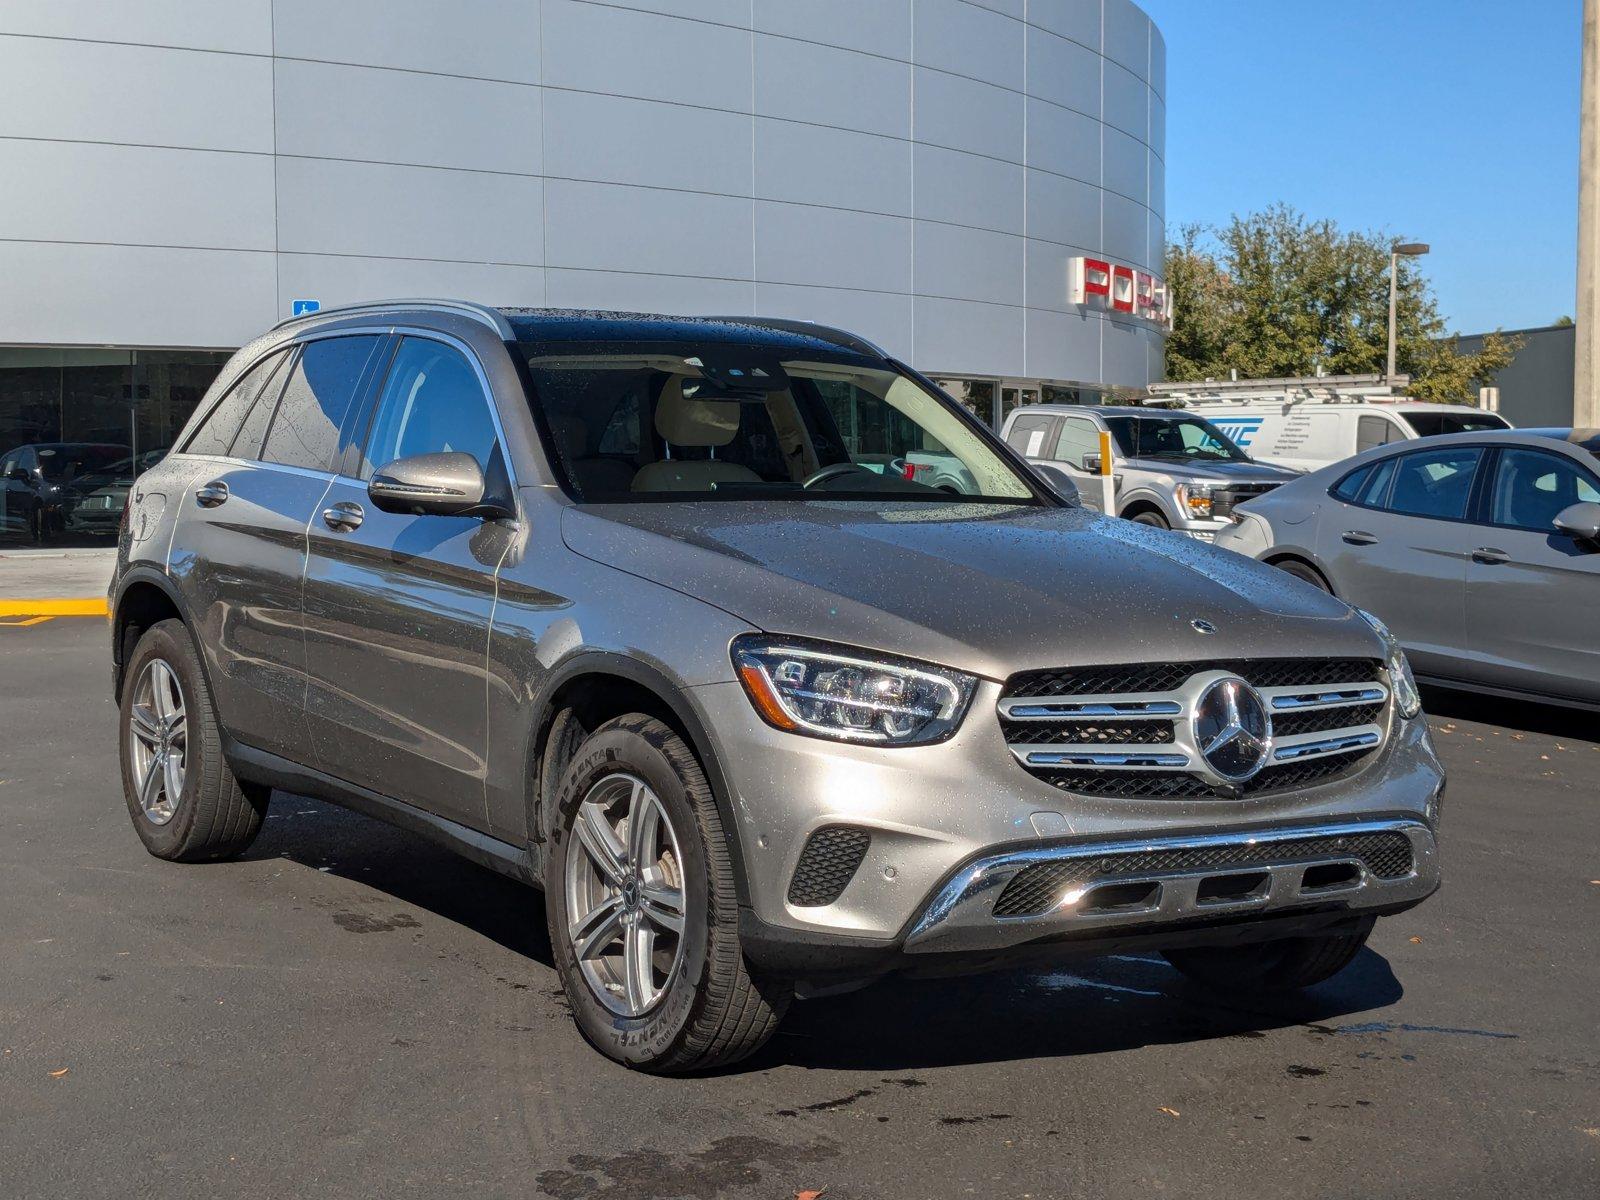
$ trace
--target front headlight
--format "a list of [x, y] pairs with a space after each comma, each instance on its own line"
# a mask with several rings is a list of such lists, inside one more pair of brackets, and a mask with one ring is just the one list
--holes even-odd
[[732, 658], [740, 680], [757, 712], [770, 724], [779, 729], [828, 739], [899, 746], [927, 744], [941, 740], [956, 730], [967, 708], [977, 681], [973, 677], [944, 668], [885, 657], [865, 652], [761, 635], [745, 635], [733, 641]]
[[1177, 494], [1181, 510], [1193, 519], [1210, 519], [1213, 511], [1212, 484], [1187, 484], [1178, 486]]
[[1402, 717], [1409, 719], [1416, 717], [1421, 711], [1422, 702], [1413, 674], [1401, 645], [1384, 623], [1372, 614], [1357, 607], [1358, 614], [1373, 627], [1385, 644], [1385, 662], [1393, 694]]

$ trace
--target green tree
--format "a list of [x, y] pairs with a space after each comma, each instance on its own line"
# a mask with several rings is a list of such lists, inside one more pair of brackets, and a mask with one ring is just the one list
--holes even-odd
[[[1385, 368], [1387, 341], [1389, 238], [1377, 233], [1343, 231], [1331, 220], [1312, 221], [1288, 206], [1277, 205], [1258, 213], [1235, 217], [1220, 230], [1194, 225], [1181, 227], [1168, 249], [1166, 272], [1175, 321], [1165, 356], [1170, 380], [1226, 378], [1233, 369], [1243, 378], [1377, 373]], [[1487, 336], [1479, 353], [1460, 354], [1455, 337], [1447, 339], [1431, 287], [1414, 259], [1400, 259], [1397, 316], [1397, 368], [1412, 377], [1409, 395], [1436, 402], [1472, 403], [1479, 388], [1508, 363], [1521, 344], [1498, 333]]]

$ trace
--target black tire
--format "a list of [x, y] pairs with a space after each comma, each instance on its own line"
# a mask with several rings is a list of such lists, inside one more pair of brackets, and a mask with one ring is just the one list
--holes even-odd
[[1332, 590], [1327, 581], [1315, 568], [1299, 560], [1287, 559], [1271, 564], [1286, 573], [1323, 591], [1331, 594]]
[[1170, 530], [1171, 526], [1162, 513], [1152, 510], [1146, 510], [1135, 515], [1130, 518], [1133, 522], [1165, 530]]
[[[546, 904], [553, 955], [576, 1023], [586, 1039], [605, 1055], [631, 1068], [661, 1074], [684, 1074], [731, 1064], [750, 1055], [770, 1038], [794, 997], [790, 984], [753, 975], [744, 959], [739, 938], [737, 893], [727, 836], [701, 766], [683, 740], [660, 720], [639, 713], [608, 721], [584, 740], [563, 775], [557, 795], [546, 869]], [[566, 863], [570, 853], [585, 854], [573, 832], [579, 808], [608, 777], [623, 774], [642, 780], [653, 791], [678, 841], [684, 916], [680, 959], [654, 1005], [637, 1017], [618, 1013], [601, 1000], [580, 968], [569, 925]]]
[[1297, 938], [1233, 947], [1199, 947], [1164, 951], [1164, 956], [1180, 972], [1213, 990], [1236, 995], [1297, 991], [1321, 983], [1344, 969], [1364, 947], [1374, 923], [1369, 917], [1355, 933], [1337, 936]]
[[[126, 803], [139, 837], [151, 854], [171, 861], [194, 862], [232, 858], [245, 851], [260, 831], [270, 799], [270, 789], [237, 781], [223, 757], [219, 724], [194, 642], [183, 622], [174, 619], [157, 623], [143, 634], [129, 659], [124, 679], [119, 730], [119, 756]], [[141, 800], [133, 750], [135, 712], [147, 670], [158, 661], [170, 669], [179, 687], [184, 716], [182, 783], [164, 821], [151, 813]]]

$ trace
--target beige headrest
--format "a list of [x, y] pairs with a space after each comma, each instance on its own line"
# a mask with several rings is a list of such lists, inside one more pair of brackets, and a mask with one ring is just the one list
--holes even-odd
[[657, 404], [654, 421], [657, 432], [670, 445], [685, 447], [715, 447], [727, 445], [738, 433], [740, 415], [738, 402], [708, 401], [684, 398], [681, 377], [671, 376], [664, 386]]

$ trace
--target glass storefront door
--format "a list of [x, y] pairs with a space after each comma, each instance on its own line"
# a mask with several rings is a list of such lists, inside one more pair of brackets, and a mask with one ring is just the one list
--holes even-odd
[[164, 456], [229, 354], [224, 352], [94, 349], [0, 348], [0, 507], [0, 547], [24, 545], [92, 546], [113, 544], [127, 495], [137, 475]]

